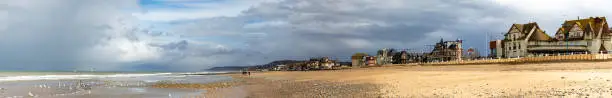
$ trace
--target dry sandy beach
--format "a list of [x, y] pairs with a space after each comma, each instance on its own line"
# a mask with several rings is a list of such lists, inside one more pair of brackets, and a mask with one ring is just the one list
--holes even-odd
[[471, 97], [549, 97], [554, 96], [577, 97], [612, 97], [612, 62], [575, 62], [569, 63], [526, 64], [516, 65], [500, 65], [496, 64], [486, 65], [429, 66], [395, 66], [362, 68], [346, 70], [314, 71], [300, 72], [301, 71], [289, 72], [269, 72], [255, 73], [250, 76], [244, 76], [237, 74], [232, 74], [228, 75], [236, 78], [232, 81], [216, 83], [212, 86], [204, 87], [209, 90], [202, 95], [208, 98], [238, 98], [242, 97], [257, 98], [304, 98], [323, 97], [346, 98], [362, 97], [366, 98], [379, 97], [458, 97], [462, 98]]

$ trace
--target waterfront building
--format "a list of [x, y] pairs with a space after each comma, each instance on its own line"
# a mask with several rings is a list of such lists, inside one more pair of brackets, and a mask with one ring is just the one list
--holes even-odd
[[365, 65], [365, 57], [369, 55], [365, 53], [356, 53], [352, 55], [351, 60], [352, 64], [350, 65], [353, 67], [360, 67]]
[[377, 52], [376, 58], [377, 62], [376, 60], [377, 65], [383, 65], [392, 64], [393, 55], [394, 49], [389, 49], [386, 48], [382, 49]]
[[373, 66], [377, 64], [376, 61], [376, 57], [374, 56], [367, 56], [365, 57], [366, 61], [366, 65], [369, 66]]
[[562, 54], [574, 54], [597, 53], [606, 52], [612, 48], [612, 45], [610, 31], [605, 17], [591, 17], [589, 18], [565, 21], [557, 31], [553, 37], [548, 36], [535, 22], [524, 24], [513, 24], [505, 35], [503, 42], [503, 55], [508, 58], [540, 56]]
[[322, 59], [321, 57], [321, 62], [320, 64], [322, 65], [320, 65], [322, 69], [331, 69], [335, 66], [337, 65], [336, 62], [336, 60], [332, 60], [328, 57], [323, 57]]
[[463, 50], [462, 46], [462, 42], [461, 40], [451, 41], [445, 41], [442, 39], [437, 43], [436, 44], [434, 48], [431, 53], [427, 54], [428, 61], [445, 61], [462, 60]]
[[496, 58], [502, 58], [504, 57], [503, 53], [504, 49], [503, 45], [503, 40], [493, 40], [495, 41], [491, 41], [489, 42], [489, 46], [490, 52], [489, 57]]
[[480, 55], [477, 49], [471, 47], [466, 50], [464, 58], [470, 60], [474, 60], [480, 58]]
[[410, 57], [409, 56], [408, 52], [406, 51], [401, 51], [399, 52], [393, 53], [392, 60], [393, 63], [396, 64], [407, 64], [408, 61]]

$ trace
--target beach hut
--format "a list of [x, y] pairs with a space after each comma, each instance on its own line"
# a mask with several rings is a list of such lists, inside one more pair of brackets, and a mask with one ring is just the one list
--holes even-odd
[[351, 58], [351, 64], [352, 62], [351, 66], [354, 67], [360, 67], [365, 65], [365, 62], [364, 57], [368, 55], [365, 53], [355, 53]]

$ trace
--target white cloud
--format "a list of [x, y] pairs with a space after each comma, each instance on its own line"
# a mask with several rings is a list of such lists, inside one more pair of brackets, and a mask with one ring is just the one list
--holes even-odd
[[606, 0], [494, 0], [498, 3], [503, 6], [507, 6], [509, 8], [514, 10], [518, 14], [513, 16], [513, 18], [506, 19], [506, 21], [518, 23], [538, 22], [540, 26], [549, 34], [553, 34], [562, 23], [566, 20], [574, 20], [579, 18], [585, 18], [599, 16], [612, 16], [612, 11], [605, 9], [612, 9], [612, 6], [607, 6], [612, 4], [612, 1]]
[[285, 21], [265, 21], [267, 22], [252, 23], [244, 25], [244, 28], [251, 29], [261, 28], [268, 27], [273, 27], [288, 26], [288, 23]]
[[[124, 0], [94, 1], [83, 1], [75, 2], [72, 0], [47, 0], [43, 1], [21, 0], [4, 0], [7, 4], [5, 8], [7, 18], [3, 22], [7, 28], [1, 32], [0, 41], [0, 55], [0, 65], [10, 66], [5, 69], [39, 68], [37, 66], [54, 66], [59, 69], [68, 69], [73, 67], [79, 65], [78, 52], [83, 51], [83, 49], [91, 46], [95, 39], [99, 38], [101, 34], [99, 27], [109, 21], [113, 21], [114, 17], [119, 13], [121, 8], [127, 7], [131, 4], [137, 3]], [[92, 15], [103, 15], [97, 17]], [[113, 7], [105, 7], [107, 6], [115, 6]]]
[[108, 58], [103, 58], [105, 59], [97, 58], [96, 59], [105, 61], [106, 62], [127, 62], [144, 61], [148, 61], [158, 59], [162, 56], [161, 52], [162, 52], [160, 48], [150, 46], [150, 43], [149, 43], [145, 41], [135, 41], [124, 38], [118, 37], [120, 38], [114, 38], [106, 41], [92, 48], [88, 56], [89, 57], [110, 57]]
[[345, 39], [341, 40], [343, 43], [348, 45], [350, 49], [351, 48], [358, 49], [363, 48], [367, 48], [369, 46], [373, 46], [373, 45], [370, 41], [363, 39]]
[[239, 11], [225, 10], [190, 10], [186, 11], [185, 10], [181, 11], [151, 11], [144, 13], [134, 13], [133, 15], [134, 17], [138, 17], [138, 19], [146, 21], [165, 22], [177, 21], [182, 20], [187, 20], [196, 19], [207, 18], [223, 16], [231, 17], [236, 15], [240, 12]]

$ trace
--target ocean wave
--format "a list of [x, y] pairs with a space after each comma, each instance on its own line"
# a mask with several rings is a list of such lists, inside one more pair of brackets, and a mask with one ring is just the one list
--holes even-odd
[[177, 74], [190, 75], [194, 75], [209, 74], [220, 74], [227, 73], [231, 73], [231, 71], [220, 71], [216, 72], [193, 72], [183, 73], [179, 73]]
[[85, 74], [75, 75], [36, 75], [16, 76], [10, 76], [0, 77], [0, 82], [15, 81], [19, 81], [38, 80], [55, 80], [74, 79], [87, 79], [106, 78], [125, 77], [135, 77], [150, 76], [165, 75], [169, 75], [173, 73], [155, 73], [153, 74], [120, 74], [100, 75]]

